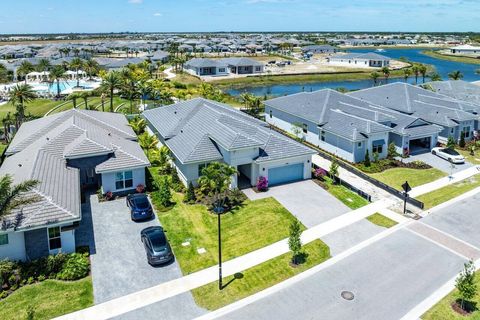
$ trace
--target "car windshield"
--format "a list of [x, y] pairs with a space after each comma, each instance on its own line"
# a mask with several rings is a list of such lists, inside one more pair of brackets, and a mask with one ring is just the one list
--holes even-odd
[[165, 235], [162, 231], [158, 230], [155, 231], [149, 234], [149, 238], [150, 238], [154, 251], [159, 251], [163, 250], [166, 245], [166, 239]]
[[136, 207], [140, 209], [145, 209], [149, 208], [149, 203], [147, 198], [145, 197], [140, 197], [142, 198], [137, 198], [134, 200], [135, 204]]
[[443, 152], [449, 154], [449, 155], [453, 155], [456, 156], [460, 154], [454, 150], [449, 148], [445, 148], [444, 150], [443, 148]]

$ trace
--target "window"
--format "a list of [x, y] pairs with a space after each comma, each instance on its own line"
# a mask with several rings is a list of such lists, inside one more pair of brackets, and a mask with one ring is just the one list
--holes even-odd
[[325, 131], [321, 131], [321, 141], [325, 141]]
[[198, 177], [202, 176], [202, 170], [207, 167], [207, 164], [205, 163], [201, 164], [199, 164], [198, 167]]
[[130, 188], [134, 187], [133, 186], [133, 175], [132, 171], [125, 171], [123, 172], [118, 172], [116, 173], [115, 184], [116, 190], [120, 190]]
[[219, 72], [225, 72], [225, 68], [219, 68]]
[[306, 124], [302, 124], [302, 127], [303, 133], [307, 133], [308, 131], [308, 125]]
[[50, 250], [60, 249], [62, 247], [61, 242], [61, 236], [60, 227], [56, 227], [52, 228], [48, 228], [48, 230], [49, 246]]
[[451, 128], [450, 132], [453, 134], [454, 132], [454, 128]]
[[469, 138], [470, 136], [470, 126], [465, 127], [463, 129], [463, 133], [465, 138]]
[[261, 71], [261, 67], [260, 66], [256, 66], [255, 69], [257, 72]]
[[357, 147], [360, 148], [362, 147], [362, 142], [358, 142]]
[[2, 234], [4, 235], [0, 235], [0, 246], [3, 245], [8, 245], [9, 241], [8, 240], [8, 234]]
[[383, 145], [374, 145], [372, 148], [372, 152], [375, 153], [381, 154], [383, 151]]
[[269, 117], [272, 118], [273, 117], [273, 113], [271, 109], [269, 112]]

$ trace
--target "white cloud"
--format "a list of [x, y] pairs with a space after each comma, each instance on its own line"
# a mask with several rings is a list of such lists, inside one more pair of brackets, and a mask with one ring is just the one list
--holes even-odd
[[157, 12], [152, 15], [154, 16], [158, 16], [156, 17], [162, 16], [162, 13]]

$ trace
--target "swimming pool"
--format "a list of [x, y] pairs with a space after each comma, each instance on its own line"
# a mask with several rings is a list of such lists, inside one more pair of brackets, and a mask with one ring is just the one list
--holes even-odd
[[[54, 94], [52, 95], [61, 94], [67, 94], [71, 93], [73, 89], [77, 86], [77, 81], [60, 81], [57, 87], [57, 82], [51, 83], [29, 83], [37, 93], [42, 94]], [[91, 90], [97, 87], [99, 83], [92, 82], [80, 81], [79, 84], [80, 87], [85, 90]]]

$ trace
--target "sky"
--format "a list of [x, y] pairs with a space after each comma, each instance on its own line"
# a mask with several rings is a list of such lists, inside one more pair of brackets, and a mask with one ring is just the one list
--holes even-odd
[[44, 33], [97, 32], [190, 32], [247, 31], [390, 31], [451, 32], [480, 31], [480, 0], [243, 0], [0, 0], [0, 34]]

